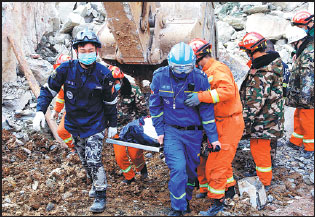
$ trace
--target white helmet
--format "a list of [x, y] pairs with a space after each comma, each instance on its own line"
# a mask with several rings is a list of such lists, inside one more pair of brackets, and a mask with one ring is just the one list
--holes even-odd
[[307, 36], [307, 33], [301, 28], [294, 26], [296, 27], [291, 27], [287, 29], [286, 34], [287, 40], [288, 38], [288, 43], [292, 43], [300, 40]]

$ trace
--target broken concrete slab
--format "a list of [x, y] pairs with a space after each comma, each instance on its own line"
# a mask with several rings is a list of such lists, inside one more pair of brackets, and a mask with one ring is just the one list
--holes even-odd
[[251, 206], [254, 208], [259, 210], [263, 208], [267, 201], [266, 191], [265, 190], [263, 185], [259, 179], [258, 175], [253, 177], [247, 177], [242, 179], [238, 181], [238, 185], [240, 194], [241, 196], [245, 192], [249, 195], [250, 199]]

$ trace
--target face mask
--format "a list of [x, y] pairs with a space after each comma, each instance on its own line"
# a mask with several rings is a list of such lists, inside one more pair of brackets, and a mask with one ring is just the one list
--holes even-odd
[[122, 87], [121, 86], [120, 84], [115, 84], [115, 86], [114, 86], [117, 92], [118, 91], [120, 91], [118, 90]]
[[96, 52], [92, 52], [90, 53], [78, 53], [78, 58], [80, 63], [87, 65], [89, 65], [95, 62], [96, 60]]

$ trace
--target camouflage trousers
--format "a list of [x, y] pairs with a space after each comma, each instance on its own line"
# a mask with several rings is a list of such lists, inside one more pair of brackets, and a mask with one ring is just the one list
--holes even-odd
[[107, 186], [106, 173], [102, 163], [102, 151], [103, 145], [104, 131], [93, 135], [86, 138], [74, 137], [75, 148], [77, 152], [83, 166], [87, 173], [87, 177], [92, 181], [96, 191], [102, 191], [106, 190]]

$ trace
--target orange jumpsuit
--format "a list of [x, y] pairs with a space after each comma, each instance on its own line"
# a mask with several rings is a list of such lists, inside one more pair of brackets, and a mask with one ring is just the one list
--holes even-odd
[[[237, 147], [243, 133], [244, 127], [244, 123], [242, 111], [242, 107], [238, 87], [230, 70], [225, 64], [212, 58], [204, 65], [203, 70], [207, 75], [211, 88], [209, 91], [205, 91], [198, 93], [199, 102], [210, 103], [214, 103], [214, 110], [219, 140], [222, 145], [220, 152], [210, 152], [207, 159], [201, 159], [199, 167], [198, 168], [198, 178], [202, 186], [201, 191], [202, 193], [207, 186], [209, 198], [219, 199], [225, 197], [225, 190], [236, 184], [233, 175], [232, 162], [236, 153]], [[205, 170], [200, 168], [205, 167]], [[202, 183], [206, 181], [207, 179], [207, 183]], [[203, 190], [203, 185], [205, 186]]]
[[[74, 147], [72, 135], [65, 129], [64, 124], [66, 112], [65, 112], [59, 124], [57, 129], [57, 133], [62, 140], [67, 144], [67, 146], [73, 150]], [[55, 111], [59, 113], [63, 109], [64, 105], [64, 94], [63, 85], [57, 96], [56, 103], [54, 109]]]
[[296, 108], [294, 114], [294, 131], [291, 136], [290, 141], [292, 143], [300, 147], [304, 144], [304, 147], [305, 151], [314, 151], [314, 109], [308, 109]]

